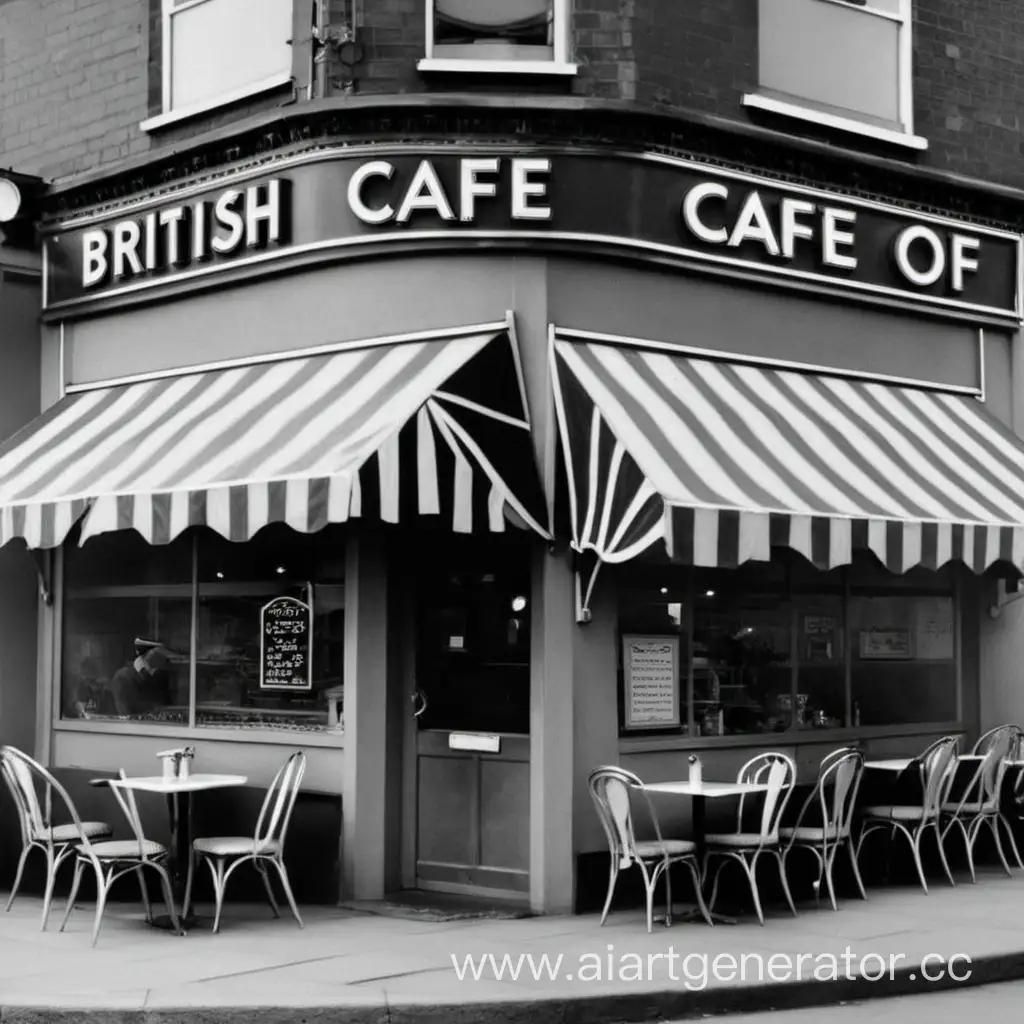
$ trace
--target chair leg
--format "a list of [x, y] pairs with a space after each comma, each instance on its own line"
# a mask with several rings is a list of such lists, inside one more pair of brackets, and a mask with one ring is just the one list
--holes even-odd
[[[717, 899], [719, 879], [722, 872], [728, 861], [724, 856], [720, 859], [713, 878], [711, 895], [708, 904], [709, 911], [713, 912]], [[706, 879], [708, 863], [706, 858], [703, 873]]]
[[1012, 877], [1012, 873], [1004, 853], [1001, 838], [999, 832], [997, 818], [993, 816], [985, 819], [989, 826], [994, 838], [998, 854], [1005, 870], [1008, 876]]
[[41, 932], [46, 930], [52, 902], [57, 870], [59, 863], [49, 847], [46, 851], [47, 865], [47, 871], [41, 921]]
[[273, 912], [275, 919], [280, 919], [280, 914], [279, 909], [275, 898], [273, 892], [265, 861], [258, 857], [252, 861], [254, 866], [261, 876], [267, 897], [269, 903]]
[[[955, 887], [956, 884], [949, 865], [946, 854], [943, 840], [943, 836], [940, 830], [938, 819], [932, 825], [936, 837], [940, 859], [951, 886]], [[922, 835], [924, 830], [922, 828]]]
[[781, 885], [788, 904], [793, 915], [797, 917], [797, 913], [788, 884], [783, 855], [776, 851], [771, 851], [774, 855], [779, 867]]
[[964, 841], [969, 869], [971, 876], [972, 883], [976, 883], [976, 878], [975, 867], [973, 857], [973, 838], [971, 832], [973, 828], [973, 822], [969, 829], [959, 817], [953, 817], [942, 834], [942, 840], [954, 825], [958, 827]]
[[182, 924], [175, 910], [171, 881], [166, 869], [163, 864], [150, 861], [148, 863], [155, 869], [160, 879], [163, 898], [175, 933], [180, 936], [184, 936], [185, 932]]
[[272, 858], [270, 862], [275, 866], [278, 872], [285, 895], [293, 915], [300, 929], [304, 927], [303, 923], [296, 904], [289, 881], [286, 867], [282, 861], [276, 858]]
[[619, 871], [619, 866], [614, 856], [612, 855], [610, 865], [609, 882], [608, 889], [600, 921], [600, 925], [604, 926], [611, 905]]
[[714, 921], [704, 900], [701, 885], [701, 878], [698, 864], [695, 858], [686, 861], [693, 878], [696, 901], [699, 909], [702, 915], [709, 925], [714, 926]]
[[1022, 861], [1011, 824], [1003, 812], [999, 812], [999, 820], [1005, 828], [1010, 841], [1012, 852], [1019, 868], [1024, 869], [1024, 861]]
[[[96, 876], [97, 893], [94, 924], [90, 945], [95, 946], [97, 942], [109, 889], [109, 879], [105, 879], [100, 864], [94, 864]], [[110, 869], [112, 876], [113, 868]]]
[[63, 932], [73, 910], [76, 898], [78, 894], [84, 863], [81, 858], [76, 858], [74, 874], [71, 890], [67, 902], [65, 912], [59, 930]]
[[20, 886], [27, 857], [32, 848], [30, 845], [25, 845], [22, 850], [18, 863], [14, 882], [5, 909], [5, 913], [10, 910]]
[[213, 881], [215, 897], [215, 916], [213, 928], [214, 934], [218, 933], [224, 895], [224, 860], [219, 857], [215, 863], [213, 858], [206, 856], [206, 862], [210, 869]]
[[928, 889], [921, 856], [920, 845], [924, 831], [923, 826], [918, 828], [912, 836], [908, 833], [905, 833], [909, 838], [914, 861], [924, 892], [928, 894]]
[[826, 846], [823, 851], [824, 871], [825, 879], [831, 906], [834, 912], [838, 910], [833, 877], [833, 869], [835, 857], [838, 850], [838, 842], [831, 847], [831, 853]]
[[849, 858], [853, 875], [860, 893], [862, 899], [866, 901], [867, 897], [866, 892], [859, 869], [858, 861], [855, 852], [851, 835], [845, 841], [845, 845]]
[[152, 911], [147, 886], [146, 880], [141, 863], [135, 870], [139, 885], [147, 923], [152, 923]]
[[672, 922], [672, 908], [673, 906], [671, 880], [671, 864], [666, 861], [663, 873], [665, 878], [666, 900], [666, 927], [670, 927]]
[[764, 926], [764, 918], [760, 901], [756, 878], [756, 865], [758, 854], [755, 853], [749, 864], [742, 855], [738, 858], [744, 869], [747, 875], [755, 910], [760, 924]]
[[1005, 828], [1010, 841], [1011, 849], [1019, 868], [1024, 869], [1024, 861], [1022, 861], [1011, 824], [1004, 813], [1000, 811], [999, 816], [999, 820]]

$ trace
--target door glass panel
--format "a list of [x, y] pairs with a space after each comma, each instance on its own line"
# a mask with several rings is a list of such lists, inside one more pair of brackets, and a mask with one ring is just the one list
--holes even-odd
[[450, 541], [423, 569], [420, 578], [420, 632], [418, 650], [417, 686], [426, 698], [426, 710], [418, 717], [420, 728], [528, 734], [529, 730], [530, 618], [530, 551], [525, 545]]

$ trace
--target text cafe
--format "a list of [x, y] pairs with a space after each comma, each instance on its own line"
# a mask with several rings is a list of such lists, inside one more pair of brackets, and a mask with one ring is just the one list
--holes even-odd
[[[462, 149], [425, 144], [303, 149], [46, 220], [42, 416], [0, 449], [0, 531], [36, 551], [52, 601], [41, 603], [40, 707], [49, 708], [41, 742], [88, 812], [96, 770], [152, 770], [154, 752], [176, 739], [196, 747], [196, 770], [245, 771], [252, 807], [290, 748], [307, 751], [308, 771], [293, 825], [299, 899], [374, 898], [401, 888], [479, 894], [554, 912], [588, 904], [590, 869], [606, 847], [585, 786], [590, 768], [616, 762], [653, 781], [680, 777], [688, 751], [701, 751], [709, 777], [729, 778], [752, 753], [770, 747], [793, 755], [803, 779], [834, 746], [855, 741], [875, 755], [902, 753], [950, 730], [973, 736], [1016, 685], [1011, 635], [989, 613], [1024, 562], [1024, 368], [1020, 353], [1019, 236], [1004, 228], [659, 154], [502, 146]], [[126, 677], [141, 637], [166, 652], [159, 670]], [[236, 814], [240, 797], [209, 795], [196, 815]]]

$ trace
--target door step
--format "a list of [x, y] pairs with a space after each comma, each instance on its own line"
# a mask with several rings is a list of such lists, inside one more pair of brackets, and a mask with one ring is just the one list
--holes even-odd
[[440, 922], [477, 919], [510, 920], [534, 916], [528, 906], [518, 901], [413, 890], [391, 893], [382, 900], [355, 900], [342, 903], [343, 908], [360, 912], [401, 919]]

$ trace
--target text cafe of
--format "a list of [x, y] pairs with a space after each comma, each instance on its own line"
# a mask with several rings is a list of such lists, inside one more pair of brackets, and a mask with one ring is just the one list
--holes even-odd
[[[756, 750], [787, 751], [808, 781], [826, 750], [856, 742], [877, 757], [917, 750], [947, 731], [967, 734], [1021, 712], [1010, 617], [993, 618], [1024, 562], [1024, 365], [1021, 354], [1020, 236], [1006, 229], [662, 154], [553, 147], [420, 144], [294, 148], [93, 206], [44, 218], [43, 414], [0, 448], [1, 540], [33, 548], [52, 599], [41, 603], [37, 753], [60, 770], [91, 817], [102, 795], [85, 784], [97, 771], [155, 772], [154, 752], [178, 740], [196, 747], [196, 770], [245, 772], [252, 789], [197, 800], [196, 815], [245, 825], [278, 764], [297, 746], [309, 757], [305, 791], [293, 822], [300, 899], [375, 898], [402, 888], [516, 899], [548, 913], [585, 905], [605, 841], [587, 796], [586, 775], [596, 764], [619, 763], [652, 781], [684, 777], [688, 752], [700, 751], [707, 776], [727, 778]], [[140, 637], [162, 646], [165, 661], [124, 685]]]

